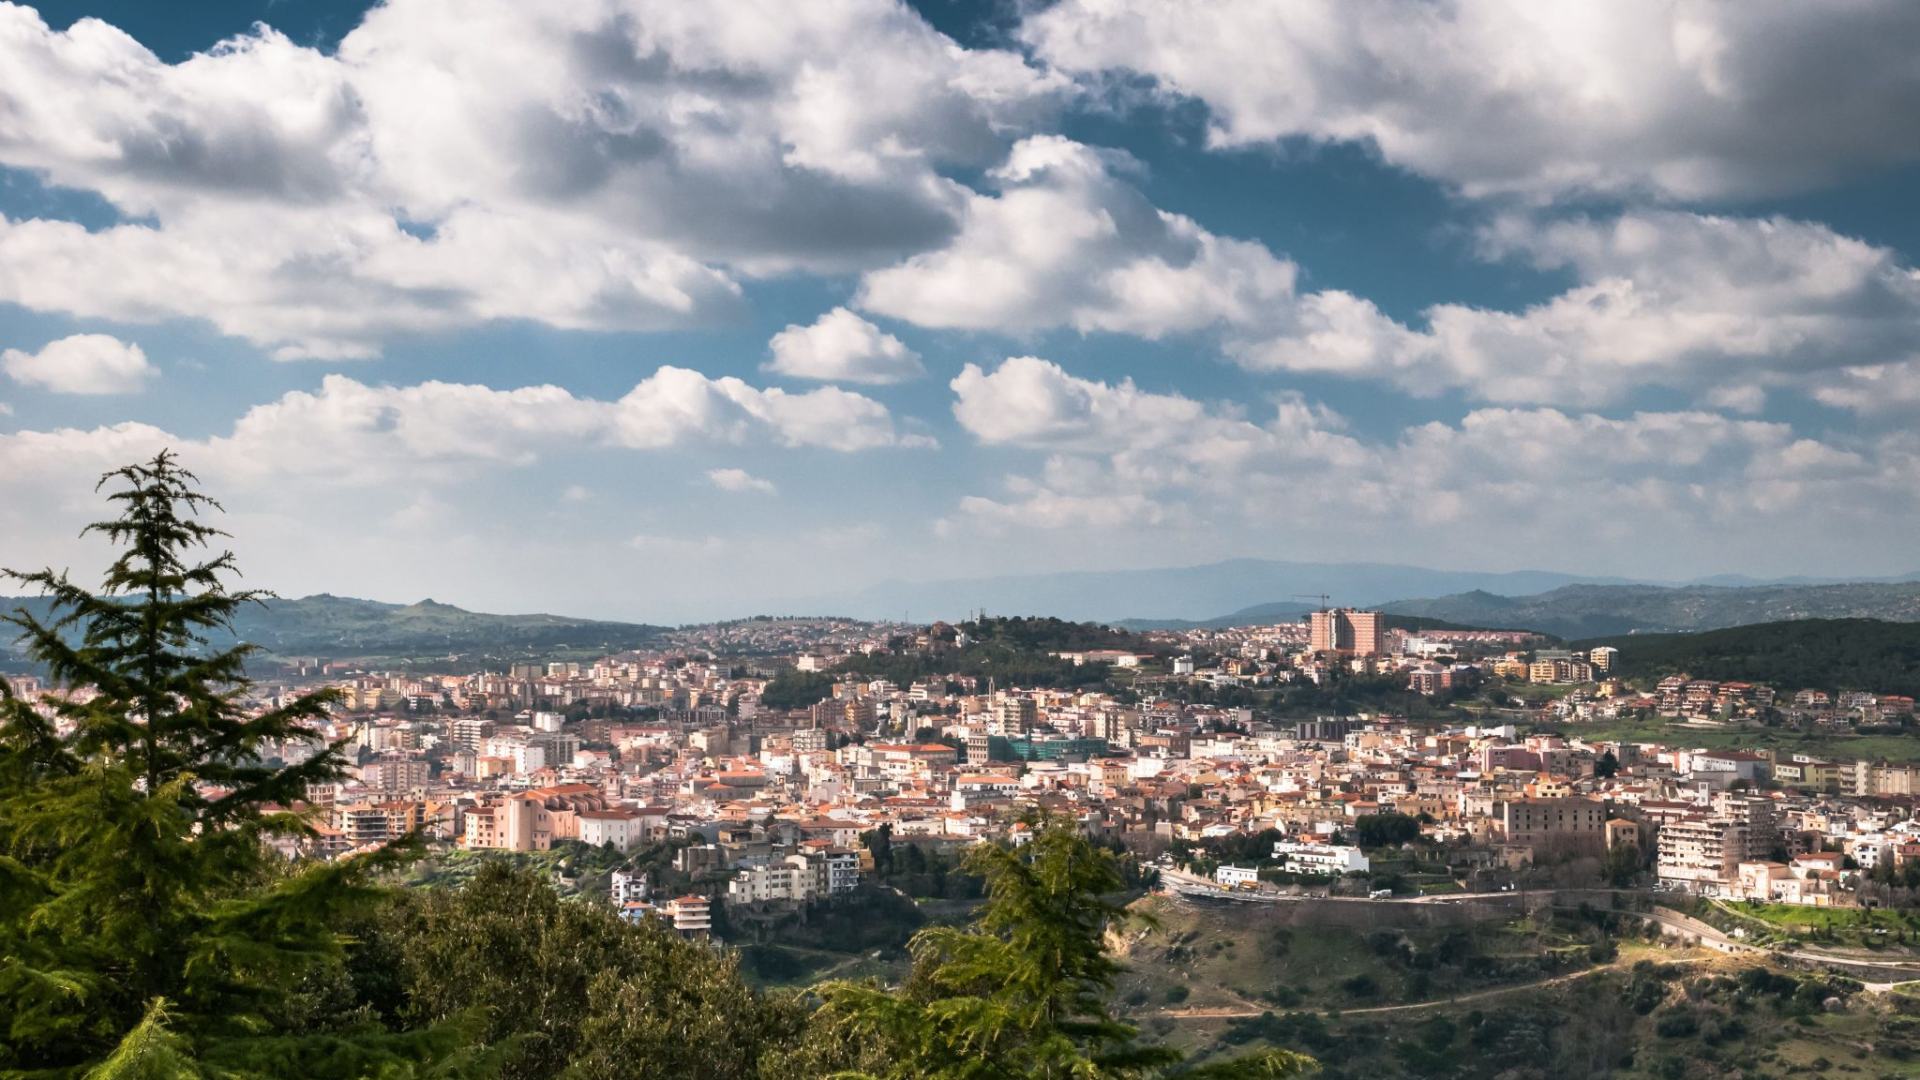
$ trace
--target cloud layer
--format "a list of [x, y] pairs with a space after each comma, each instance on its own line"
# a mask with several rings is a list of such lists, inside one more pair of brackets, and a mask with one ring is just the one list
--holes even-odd
[[1070, 375], [1049, 361], [1012, 358], [990, 372], [971, 366], [954, 382], [955, 413], [962, 426], [984, 444], [1027, 447], [1048, 453], [1039, 471], [1009, 473], [997, 494], [968, 494], [942, 524], [948, 534], [1094, 530], [1116, 538], [1146, 526], [1191, 541], [1263, 530], [1285, 538], [1290, 553], [1315, 534], [1330, 538], [1325, 558], [1383, 557], [1407, 530], [1417, 530], [1424, 551], [1468, 566], [1510, 559], [1556, 565], [1658, 535], [1665, 558], [1705, 560], [1756, 547], [1804, 552], [1822, 550], [1838, 522], [1920, 521], [1912, 506], [1920, 445], [1906, 432], [1833, 443], [1802, 437], [1787, 424], [1733, 418], [1709, 411], [1641, 411], [1618, 417], [1541, 408], [1474, 409], [1456, 422], [1416, 424], [1388, 441], [1356, 438], [1338, 414], [1284, 397], [1264, 416]]
[[644, 330], [699, 325], [730, 313], [743, 274], [866, 267], [937, 242], [951, 232], [965, 195], [940, 169], [987, 164], [1000, 154], [1003, 128], [1048, 109], [1060, 86], [1012, 53], [961, 49], [892, 0], [827, 5], [626, 3], [536, 4], [402, 0], [375, 8], [330, 56], [265, 28], [169, 66], [121, 31], [91, 18], [55, 32], [29, 8], [0, 3], [0, 163], [36, 170], [55, 184], [99, 192], [134, 221], [97, 233], [58, 221], [0, 221], [0, 299], [40, 310], [133, 321], [196, 316], [285, 358], [369, 356], [393, 335], [520, 318], [572, 329]]
[[[499, 566], [599, 568], [669, 590], [830, 588], [872, 579], [1264, 554], [1602, 568], [1616, 572], [1904, 570], [1919, 515], [1920, 279], [1903, 225], [1873, 219], [1885, 169], [1920, 171], [1920, 11], [1902, 0], [1531, 3], [1520, 0], [1071, 0], [1023, 7], [1004, 48], [963, 46], [901, 1], [683, 3], [676, 0], [388, 0], [325, 52], [264, 26], [173, 64], [95, 18], [57, 30], [31, 9], [0, 0], [0, 387], [0, 534], [30, 553], [66, 551], [94, 475], [166, 445], [248, 503], [285, 566], [377, 564], [402, 591], [453, 575], [519, 582]], [[1821, 199], [1776, 198], [1862, 180], [1863, 203], [1823, 224]], [[1389, 243], [1351, 224], [1382, 209], [1407, 227]], [[221, 371], [260, 356], [317, 366]]]
[[64, 484], [168, 447], [180, 450], [211, 476], [232, 482], [363, 484], [396, 481], [423, 483], [490, 466], [524, 466], [547, 453], [599, 448], [659, 450], [695, 443], [773, 446], [843, 452], [932, 445], [925, 436], [900, 433], [884, 405], [857, 394], [830, 387], [804, 393], [757, 388], [734, 378], [711, 378], [685, 368], [663, 366], [616, 401], [585, 399], [552, 384], [504, 390], [481, 385], [431, 382], [407, 386], [370, 385], [342, 375], [325, 376], [318, 391], [297, 391], [245, 411], [228, 433], [200, 440], [180, 437], [152, 425], [129, 423], [96, 428], [25, 431], [0, 436], [0, 466], [23, 483]]
[[1164, 92], [1205, 102], [1212, 146], [1231, 148], [1297, 139], [1369, 144], [1387, 161], [1479, 196], [1511, 193], [1536, 200], [1581, 193], [1636, 194], [1671, 199], [1747, 196], [1808, 187], [1867, 170], [1920, 160], [1920, 72], [1909, 62], [1920, 33], [1920, 10], [1902, 0], [1860, 0], [1815, 6], [1782, 0], [1610, 0], [1604, 4], [1522, 0], [1228, 0], [1198, 6], [1146, 0], [1065, 0], [1026, 19], [1019, 33], [1046, 62], [1098, 85], [1116, 75], [1148, 76]]

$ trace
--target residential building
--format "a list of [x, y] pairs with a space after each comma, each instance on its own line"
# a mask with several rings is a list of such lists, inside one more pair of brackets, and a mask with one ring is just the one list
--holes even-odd
[[1690, 816], [1663, 824], [1658, 831], [1657, 877], [1662, 882], [1707, 895], [1721, 895], [1731, 890], [1738, 876], [1739, 864], [1750, 860], [1749, 828], [1745, 824], [1727, 819]]
[[1381, 615], [1375, 612], [1336, 608], [1312, 612], [1310, 616], [1309, 648], [1314, 652], [1334, 652], [1356, 656], [1378, 656], [1384, 653], [1384, 628]]
[[1365, 873], [1370, 871], [1370, 860], [1358, 847], [1310, 841], [1276, 841], [1273, 857], [1284, 860], [1283, 868], [1287, 873], [1336, 876], [1351, 873]]

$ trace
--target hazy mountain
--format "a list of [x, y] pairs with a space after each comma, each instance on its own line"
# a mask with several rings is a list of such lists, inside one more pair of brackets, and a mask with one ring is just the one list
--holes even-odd
[[1707, 586], [1569, 585], [1531, 596], [1500, 595], [1488, 590], [1385, 604], [1382, 610], [1477, 625], [1528, 628], [1568, 638], [1588, 638], [1634, 633], [1708, 630], [1752, 624], [1815, 618], [1861, 618], [1920, 622], [1920, 583], [1866, 583], [1813, 585]]
[[[1152, 619], [1128, 619], [1112, 624], [1118, 628], [1132, 631], [1210, 629], [1250, 626], [1302, 621], [1312, 609], [1312, 605], [1275, 603], [1255, 605], [1227, 615], [1204, 620]], [[1466, 630], [1487, 628], [1410, 615], [1386, 614], [1383, 620], [1384, 626], [1417, 631], [1427, 629]]]
[[1253, 605], [1225, 615], [1200, 620], [1178, 619], [1130, 618], [1113, 623], [1117, 627], [1134, 631], [1157, 630], [1178, 630], [1274, 624], [1302, 620], [1316, 605], [1290, 602], [1277, 602]]
[[[472, 612], [428, 599], [406, 606], [323, 594], [293, 599], [276, 599], [242, 608], [235, 619], [235, 637], [260, 645], [272, 654], [341, 657], [389, 655], [423, 655], [457, 652], [496, 653], [567, 646], [615, 651], [640, 646], [655, 638], [663, 628], [646, 625], [578, 619], [546, 614], [503, 615]], [[0, 611], [10, 612], [20, 607], [43, 616], [49, 606], [44, 598], [0, 598]]]
[[1501, 572], [1451, 571], [1382, 563], [1314, 563], [1251, 559], [1238, 559], [1196, 566], [1115, 571], [1085, 571], [921, 582], [888, 581], [846, 594], [784, 603], [791, 610], [832, 610], [863, 618], [955, 619], [982, 608], [990, 614], [1055, 616], [1078, 621], [1115, 622], [1125, 620], [1213, 620], [1225, 612], [1241, 612], [1252, 606], [1306, 610], [1318, 602], [1294, 594], [1329, 595], [1335, 604], [1371, 606], [1406, 597], [1481, 590], [1509, 595], [1527, 595], [1578, 582], [1618, 582], [1623, 580], [1529, 570]]

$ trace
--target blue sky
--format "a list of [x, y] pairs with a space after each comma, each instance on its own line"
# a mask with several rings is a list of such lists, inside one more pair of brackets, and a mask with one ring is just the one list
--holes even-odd
[[1920, 172], [1920, 15], [1898, 0], [1857, 0], [1840, 8], [1635, 0], [1605, 5], [1456, 0], [991, 3], [469, 3], [399, 0], [376, 9], [284, 3], [0, 5], [0, 563], [91, 566], [99, 552], [72, 539], [91, 510], [85, 479], [127, 458], [175, 445], [227, 501], [237, 550], [258, 583], [277, 588], [670, 621], [749, 613], [882, 580], [1191, 563], [1236, 556], [1393, 561], [1471, 569], [1544, 568], [1648, 578], [1909, 572], [1920, 456], [1920, 221], [1910, 204]]

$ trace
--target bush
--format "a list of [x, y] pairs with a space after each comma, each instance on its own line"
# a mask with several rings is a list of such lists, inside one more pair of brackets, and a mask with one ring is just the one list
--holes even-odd
[[1656, 1033], [1665, 1038], [1683, 1038], [1692, 1036], [1700, 1030], [1699, 1017], [1690, 1009], [1676, 1008], [1661, 1015], [1656, 1022]]
[[1190, 988], [1186, 985], [1182, 984], [1169, 987], [1164, 994], [1165, 1001], [1169, 1004], [1179, 1004], [1185, 1002], [1190, 996]]
[[1343, 992], [1356, 999], [1371, 999], [1379, 996], [1380, 988], [1376, 979], [1369, 973], [1360, 973], [1342, 981], [1340, 985]]

